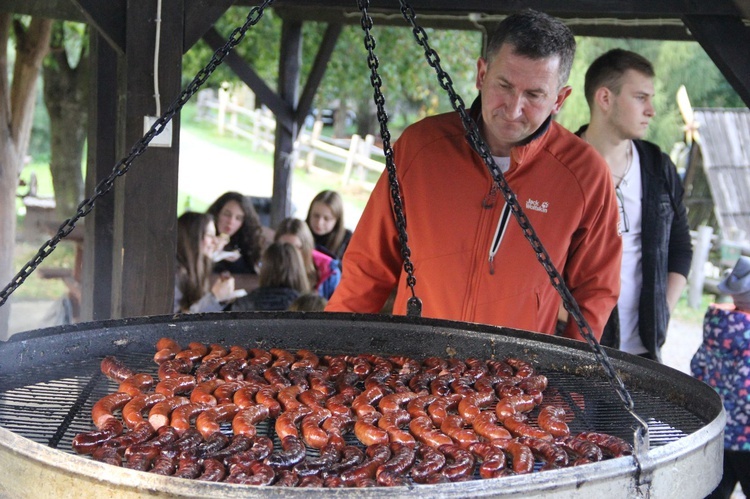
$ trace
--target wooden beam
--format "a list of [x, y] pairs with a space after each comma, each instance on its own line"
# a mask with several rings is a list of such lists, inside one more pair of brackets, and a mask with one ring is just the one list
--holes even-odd
[[183, 53], [186, 53], [215, 23], [231, 6], [235, 4], [236, 0], [193, 0], [186, 5], [187, 9], [185, 15], [185, 32], [183, 46]]
[[[116, 182], [113, 264], [113, 316], [118, 318], [172, 313], [174, 292], [179, 148], [179, 113], [172, 121], [172, 147], [150, 147], [134, 161], [129, 171]], [[155, 45], [154, 22], [157, 0], [128, 0], [125, 69], [127, 91], [120, 118], [124, 120], [125, 132], [125, 157], [144, 134], [144, 116], [155, 114], [153, 61]], [[180, 93], [185, 5], [189, 0], [171, 0], [162, 4], [161, 42], [159, 56], [159, 92], [162, 96], [162, 112], [170, 99]]]
[[93, 27], [107, 42], [121, 54], [124, 53], [125, 39], [125, 18], [126, 0], [109, 0], [105, 1], [97, 0], [70, 0], [82, 13], [86, 23]]
[[81, 11], [72, 4], [70, 0], [3, 0], [0, 3], [0, 12], [8, 12], [26, 15], [44, 17], [54, 19], [82, 22], [86, 21]]
[[341, 24], [332, 24], [327, 27], [325, 33], [301, 96], [296, 108], [296, 124], [298, 129], [302, 129], [301, 128], [307, 115], [308, 115], [318, 88], [324, 76], [326, 68], [343, 27]]
[[750, 45], [750, 28], [744, 24], [739, 17], [729, 16], [684, 16], [684, 22], [693, 35], [742, 99], [750, 107], [750, 60], [747, 56], [747, 50]]
[[[294, 157], [294, 141], [297, 135], [297, 126], [295, 120], [291, 117], [283, 118], [277, 115], [277, 128], [275, 136], [274, 165], [271, 213], [271, 221], [272, 227], [276, 227], [280, 221], [290, 215], [292, 206], [291, 197], [291, 186]], [[291, 110], [297, 101], [302, 50], [302, 23], [294, 21], [283, 21], [281, 35], [281, 47], [279, 59], [279, 96]]]
[[[287, 102], [271, 89], [252, 67], [245, 62], [234, 50], [225, 57], [224, 61], [241, 80], [253, 90], [258, 100], [269, 108], [275, 115], [278, 121], [289, 125], [294, 119], [294, 107]], [[223, 46], [227, 40], [222, 37], [214, 27], [207, 31], [203, 37], [204, 41], [215, 51]]]
[[750, 0], [733, 0], [739, 10], [743, 18], [750, 19]]
[[[121, 59], [113, 48], [96, 31], [92, 31], [90, 38], [91, 75], [89, 115], [88, 122], [86, 193], [87, 198], [93, 196], [96, 186], [109, 176], [117, 162], [118, 123], [116, 119], [120, 92], [118, 82], [118, 63]], [[81, 319], [85, 321], [109, 319], [113, 316], [111, 303], [112, 283], [113, 233], [115, 196], [112, 190], [97, 200], [93, 211], [86, 217], [83, 258]]]

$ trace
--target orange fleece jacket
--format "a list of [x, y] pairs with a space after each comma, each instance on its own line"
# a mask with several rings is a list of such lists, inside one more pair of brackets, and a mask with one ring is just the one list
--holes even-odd
[[[449, 113], [422, 120], [406, 129], [394, 146], [395, 161], [406, 214], [408, 241], [416, 279], [415, 293], [423, 302], [423, 317], [483, 323], [550, 334], [554, 333], [561, 298], [512, 215], [491, 267], [488, 256], [505, 200], [499, 191], [492, 195], [493, 178], [479, 156], [469, 147], [457, 113]], [[510, 170], [504, 175], [554, 264], [562, 276], [597, 338], [600, 334], [618, 298], [620, 282], [621, 239], [618, 233], [618, 212], [612, 181], [606, 163], [593, 148], [552, 120], [547, 129], [529, 143], [512, 149]], [[394, 314], [404, 314], [409, 296], [386, 173], [382, 173], [344, 255], [342, 279], [325, 310], [376, 314], [382, 307], [393, 288], [397, 286]], [[575, 324], [569, 324], [565, 336], [581, 339]]]

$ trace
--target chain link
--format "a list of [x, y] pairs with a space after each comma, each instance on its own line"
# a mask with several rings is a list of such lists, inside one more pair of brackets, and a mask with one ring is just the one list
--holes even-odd
[[406, 282], [410, 289], [412, 295], [407, 304], [407, 316], [421, 317], [422, 302], [415, 294], [416, 279], [414, 275], [414, 266], [410, 259], [411, 253], [408, 243], [408, 237], [406, 231], [406, 221], [394, 159], [394, 154], [390, 141], [391, 137], [388, 127], [388, 118], [385, 108], [385, 98], [381, 90], [382, 80], [378, 72], [379, 62], [375, 52], [376, 42], [371, 33], [373, 22], [367, 11], [369, 4], [369, 0], [358, 0], [358, 7], [362, 13], [361, 26], [365, 34], [364, 39], [364, 45], [368, 52], [367, 62], [371, 72], [370, 81], [374, 90], [374, 101], [376, 105], [388, 175], [390, 191], [401, 250], [401, 255], [404, 262], [403, 267], [407, 274]]
[[101, 181], [94, 189], [94, 195], [80, 203], [74, 216], [61, 224], [56, 234], [41, 246], [35, 255], [12, 279], [0, 293], [0, 307], [4, 304], [12, 293], [18, 288], [55, 249], [59, 242], [75, 229], [75, 224], [92, 210], [97, 199], [108, 193], [112, 188], [117, 177], [123, 176], [129, 169], [133, 161], [144, 152], [153, 138], [164, 130], [167, 124], [174, 116], [198, 90], [221, 63], [231, 50], [242, 41], [248, 29], [258, 23], [266, 9], [275, 0], [265, 0], [261, 5], [251, 9], [243, 25], [234, 29], [226, 43], [214, 53], [211, 59], [204, 68], [198, 71], [193, 79], [166, 111], [131, 149], [128, 155], [117, 163], [107, 178]]
[[611, 383], [626, 409], [647, 430], [647, 424], [634, 413], [634, 403], [622, 380], [593, 334], [590, 326], [581, 312], [575, 300], [538, 237], [500, 169], [495, 162], [487, 145], [480, 133], [476, 122], [468, 115], [463, 101], [454, 90], [451, 79], [441, 66], [439, 57], [429, 44], [427, 35], [423, 28], [417, 24], [415, 12], [404, 0], [400, 0], [402, 15], [411, 26], [416, 41], [424, 50], [427, 61], [437, 74], [439, 83], [448, 93], [454, 110], [458, 112], [467, 134], [467, 139], [471, 146], [483, 159], [521, 228], [536, 254], [537, 258], [549, 276], [552, 285], [562, 297], [564, 307], [575, 321], [583, 337], [594, 352]]

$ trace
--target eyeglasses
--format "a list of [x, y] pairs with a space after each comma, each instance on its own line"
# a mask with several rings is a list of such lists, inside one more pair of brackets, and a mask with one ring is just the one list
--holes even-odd
[[616, 195], [618, 204], [620, 219], [620, 224], [621, 234], [628, 233], [630, 229], [629, 220], [627, 214], [625, 210], [624, 201], [624, 196], [619, 186], [616, 186]]

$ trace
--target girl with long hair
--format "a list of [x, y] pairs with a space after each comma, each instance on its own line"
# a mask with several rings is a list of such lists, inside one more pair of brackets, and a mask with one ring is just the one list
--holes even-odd
[[178, 218], [177, 231], [177, 272], [175, 282], [175, 290], [174, 313], [181, 312], [187, 313], [221, 311], [225, 305], [221, 304], [231, 299], [234, 292], [234, 280], [231, 276], [223, 275], [211, 286], [212, 257], [217, 248], [216, 231], [213, 219], [210, 215], [193, 212], [187, 212]]
[[338, 260], [342, 260], [344, 252], [353, 233], [344, 226], [344, 211], [343, 200], [338, 192], [331, 190], [325, 190], [318, 193], [311, 202], [307, 215], [306, 222], [313, 235], [315, 245], [315, 249], [329, 255]]
[[230, 191], [223, 194], [208, 208], [207, 212], [213, 216], [215, 221], [220, 243], [220, 250], [226, 252], [224, 258], [214, 264], [214, 272], [222, 272], [226, 271], [236, 274], [254, 274], [264, 246], [264, 241], [262, 225], [249, 197], [243, 195], [237, 192]]
[[314, 249], [314, 242], [312, 234], [307, 224], [303, 220], [295, 218], [285, 218], [276, 229], [275, 242], [288, 242], [300, 251], [305, 265], [305, 269], [311, 284], [316, 292], [327, 299], [331, 296], [341, 277], [340, 261]]

